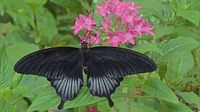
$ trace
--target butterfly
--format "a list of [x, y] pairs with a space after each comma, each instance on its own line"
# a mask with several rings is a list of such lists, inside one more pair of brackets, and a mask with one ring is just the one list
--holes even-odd
[[49, 48], [37, 51], [32, 53], [25, 56], [16, 63], [14, 67], [15, 71], [22, 74], [27, 74], [38, 75], [44, 77], [46, 77], [49, 82], [50, 80], [51, 86], [55, 88], [56, 92], [61, 98], [61, 102], [58, 107], [59, 110], [63, 108], [65, 101], [74, 99], [78, 94], [83, 84], [83, 71], [87, 76], [87, 86], [90, 92], [94, 96], [103, 97], [107, 98], [110, 107], [114, 106], [114, 103], [111, 98], [112, 93], [114, 93], [116, 89], [120, 84], [124, 76], [129, 75], [140, 73], [151, 72], [157, 69], [155, 62], [150, 58], [145, 55], [135, 51], [123, 48], [111, 47], [107, 46], [89, 47], [87, 42], [81, 42], [81, 48], [69, 47], [59, 47]]

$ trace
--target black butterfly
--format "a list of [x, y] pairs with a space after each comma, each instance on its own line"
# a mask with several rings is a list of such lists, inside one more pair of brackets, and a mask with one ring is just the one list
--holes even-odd
[[51, 83], [51, 84], [55, 89], [57, 93], [61, 98], [61, 102], [57, 109], [62, 109], [65, 101], [74, 99], [77, 95], [83, 84], [83, 70], [87, 75], [87, 85], [92, 95], [100, 97], [106, 97], [111, 108], [114, 104], [111, 98], [111, 94], [114, 93], [116, 88], [120, 85], [120, 81], [122, 81], [124, 76], [134, 74], [147, 72], [151, 72], [156, 70], [156, 65], [154, 61], [143, 54], [138, 52], [122, 48], [101, 46], [97, 47], [88, 48], [88, 44], [82, 41], [81, 48], [67, 47], [60, 47], [50, 48], [42, 50], [37, 51], [27, 55], [21, 59], [17, 62], [14, 68], [15, 71], [22, 74], [30, 74], [42, 76], [47, 78]]

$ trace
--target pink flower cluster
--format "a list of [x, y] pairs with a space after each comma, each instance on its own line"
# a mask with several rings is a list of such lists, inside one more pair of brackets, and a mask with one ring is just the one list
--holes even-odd
[[116, 0], [110, 0], [107, 2], [101, 2], [99, 6], [97, 6], [98, 10], [97, 9], [97, 14], [100, 14], [103, 19], [99, 28], [95, 27], [97, 22], [93, 19], [93, 15], [91, 12], [88, 16], [80, 15], [76, 20], [75, 24], [72, 28], [73, 32], [76, 36], [82, 30], [86, 31], [86, 35], [84, 36], [80, 36], [81, 41], [86, 41], [89, 43], [93, 43], [97, 44], [101, 42], [102, 37], [106, 35], [110, 38], [104, 42], [107, 44], [112, 44], [116, 47], [120, 44], [130, 43], [131, 44], [135, 44], [135, 37], [140, 36], [143, 34], [151, 35], [154, 36], [154, 34], [152, 31], [154, 28], [154, 26], [150, 25], [147, 19], [143, 19], [142, 16], [138, 16], [138, 9], [142, 8], [140, 7], [142, 6], [136, 6], [135, 7], [134, 2], [128, 2]]

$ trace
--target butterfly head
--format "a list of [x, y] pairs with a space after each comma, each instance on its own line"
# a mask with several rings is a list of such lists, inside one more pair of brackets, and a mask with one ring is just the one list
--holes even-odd
[[85, 49], [89, 48], [89, 46], [87, 42], [86, 41], [82, 41], [81, 44], [81, 49]]

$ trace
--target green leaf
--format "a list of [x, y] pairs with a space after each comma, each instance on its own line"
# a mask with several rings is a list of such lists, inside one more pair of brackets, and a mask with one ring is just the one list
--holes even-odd
[[161, 106], [160, 104], [160, 110], [159, 108], [160, 112], [193, 112], [193, 110], [192, 110], [184, 104], [181, 103], [177, 104], [166, 102], [162, 102]]
[[21, 26], [25, 27], [29, 24], [27, 23], [32, 23], [33, 21], [32, 17], [33, 15], [32, 9], [28, 6], [24, 0], [21, 0], [17, 1], [17, 3], [13, 0], [1, 0], [2, 4], [3, 3], [6, 10], [5, 10], [8, 15], [12, 17], [12, 21], [19, 26]]
[[14, 106], [13, 106], [10, 104], [0, 95], [0, 108], [2, 112], [17, 112], [17, 111]]
[[27, 112], [41, 110], [57, 109], [57, 107], [59, 104], [60, 100], [58, 96], [56, 94], [54, 89], [52, 88], [48, 88], [46, 91], [40, 92], [40, 94], [35, 98], [30, 106], [27, 111]]
[[116, 98], [112, 100], [115, 102], [114, 108], [110, 108], [108, 105], [107, 101], [103, 101], [98, 103], [98, 110], [101, 112], [147, 112], [148, 109], [148, 112], [159, 112], [158, 109], [155, 108], [155, 105], [160, 105], [155, 101], [157, 100], [147, 99], [149, 98], [144, 98], [140, 97], [140, 98], [129, 97], [127, 98]]
[[174, 112], [193, 112], [193, 110], [192, 110], [187, 106], [184, 104], [180, 104], [175, 107], [177, 108], [173, 110], [177, 110]]
[[25, 75], [21, 80], [19, 85], [14, 89], [15, 92], [25, 97], [31, 98], [32, 99], [39, 94], [44, 91], [47, 91], [45, 90], [50, 88], [49, 83], [45, 78], [36, 76], [31, 76]]
[[199, 42], [198, 42], [192, 38], [184, 37], [177, 37], [179, 38], [172, 39], [165, 43], [165, 42], [159, 44], [159, 48], [162, 50], [163, 54], [163, 56], [160, 56], [160, 60], [159, 58], [160, 63], [166, 64], [167, 68], [167, 73], [166, 71], [165, 77], [169, 80], [173, 81], [177, 79], [176, 78], [182, 79], [184, 78], [183, 75], [185, 75], [194, 65], [194, 61], [193, 57], [190, 51], [198, 46], [199, 46]]
[[[151, 13], [153, 16], [153, 14], [160, 17], [161, 19], [163, 16], [161, 9], [162, 11], [162, 1], [158, 0], [149, 0], [151, 1], [147, 0], [136, 0], [133, 2], [135, 2], [137, 6], [139, 6], [137, 5], [144, 7], [140, 10], [144, 10], [146, 15], [146, 13]], [[152, 5], [153, 4], [155, 5]]]
[[3, 96], [7, 103], [11, 104], [17, 111], [15, 112], [25, 112], [26, 111], [28, 107], [28, 103], [27, 100], [23, 99], [25, 98], [20, 95], [16, 93], [15, 94], [12, 90], [8, 90], [4, 92], [3, 95]]
[[12, 81], [14, 74], [14, 72], [11, 67], [9, 63], [8, 62], [6, 50], [4, 43], [0, 43], [0, 91], [2, 91], [10, 86], [11, 86]]
[[66, 9], [71, 11], [72, 12], [77, 12], [78, 14], [82, 12], [84, 12], [82, 11], [86, 9], [82, 7], [84, 6], [82, 6], [80, 1], [76, 0], [49, 0], [52, 2], [60, 6], [61, 6]]
[[[53, 109], [57, 109], [58, 104], [59, 106], [60, 100], [60, 99], [53, 88], [47, 88], [49, 89], [44, 92], [41, 92], [41, 94], [39, 94], [33, 102], [31, 106], [29, 107], [28, 111], [44, 110]], [[104, 100], [104, 99], [96, 97], [91, 95], [89, 91], [85, 88], [83, 88], [79, 95], [73, 100], [71, 101], [66, 101], [64, 108], [66, 109], [69, 108], [73, 108], [81, 106], [89, 105], [95, 103], [99, 101]]]
[[[73, 1], [71, 0], [49, 0], [52, 2], [58, 5], [65, 7], [70, 5], [71, 4], [72, 6]], [[77, 2], [76, 0], [75, 2]]]
[[169, 40], [168, 42], [163, 42], [159, 44], [159, 48], [162, 50], [163, 54], [162, 58], [161, 56], [161, 61], [167, 63], [172, 62], [170, 61], [175, 61], [171, 59], [178, 59], [182, 56], [187, 53], [190, 53], [192, 49], [193, 49], [200, 45], [200, 43], [197, 41], [191, 38], [187, 37], [177, 37], [177, 38]]
[[189, 3], [190, 9], [196, 8], [199, 4], [200, 2], [199, 0], [190, 0], [188, 1]]
[[[41, 44], [49, 45], [51, 42], [53, 38], [57, 33], [56, 23], [54, 18], [53, 16], [47, 9], [43, 8], [38, 8], [35, 12], [37, 24], [37, 29], [39, 33], [39, 38], [40, 37], [42, 38], [38, 40], [40, 41], [39, 42], [41, 42]], [[34, 38], [38, 38], [38, 36], [36, 37]], [[37, 42], [39, 41], [35, 41]]]
[[66, 102], [65, 108], [74, 108], [75, 107], [84, 106], [96, 103], [100, 101], [105, 100], [105, 99], [97, 97], [96, 97], [92, 95], [91, 94], [88, 89], [89, 88], [82, 88], [82, 90], [78, 96], [72, 101]]
[[191, 27], [185, 26], [178, 26], [180, 27], [176, 27], [174, 32], [175, 34], [183, 37], [187, 37], [192, 38], [199, 41], [200, 43], [200, 39], [199, 36], [197, 32], [194, 32], [194, 29], [189, 28]]
[[180, 13], [177, 14], [180, 16], [181, 16], [191, 22], [195, 25], [198, 26], [199, 24], [200, 19], [200, 15], [199, 11], [193, 10], [189, 10], [185, 11], [181, 11]]
[[155, 29], [156, 38], [161, 38], [163, 36], [173, 33], [175, 28], [173, 27], [175, 26], [157, 26]]
[[24, 97], [30, 98], [34, 98], [34, 93], [33, 95], [32, 91], [28, 90], [30, 89], [25, 86], [19, 86], [21, 85], [17, 86], [16, 89], [15, 87], [13, 91], [23, 96]]
[[[153, 106], [148, 104], [150, 102], [144, 101], [149, 99], [142, 100], [140, 99], [132, 99], [134, 98], [128, 100], [128, 101], [130, 105], [131, 109], [130, 107], [130, 112], [146, 112], [148, 109], [148, 112], [158, 112]], [[152, 104], [154, 103], [152, 102], [151, 102]], [[125, 105], [127, 105], [126, 102]], [[121, 108], [123, 108], [122, 105]], [[123, 112], [125, 111], [120, 111]]]
[[[21, 58], [25, 55], [27, 55], [27, 54], [37, 50], [38, 48], [38, 46], [34, 44], [34, 40], [30, 38], [27, 37], [29, 36], [25, 33], [21, 31], [15, 31], [17, 32], [13, 32], [7, 33], [5, 42], [6, 47], [9, 60], [9, 61], [13, 67], [15, 63]], [[23, 50], [22, 48], [23, 46]]]
[[149, 95], [153, 96], [159, 99], [167, 101], [173, 103], [177, 104], [179, 103], [178, 99], [172, 90], [160, 80], [155, 78], [149, 78], [142, 87], [145, 93]]
[[184, 99], [187, 103], [191, 104], [195, 104], [198, 108], [199, 110], [200, 108], [200, 97], [198, 96], [193, 92], [184, 92], [176, 91], [176, 93]]
[[167, 79], [172, 81], [173, 80], [177, 78], [179, 79], [183, 79], [185, 77], [183, 77], [188, 71], [189, 73], [189, 70], [193, 68], [194, 64], [194, 60], [192, 55], [191, 53], [187, 53], [185, 54], [179, 57], [181, 58], [177, 59], [172, 59], [172, 61], [170, 61], [167, 65], [167, 71], [166, 75], [165, 75]]
[[135, 46], [134, 50], [138, 51], [142, 53], [145, 53], [149, 51], [154, 51], [162, 55], [162, 51], [160, 50], [156, 44], [157, 43], [146, 43], [144, 44], [140, 44], [142, 45]]
[[48, 0], [25, 0], [26, 3], [34, 10], [39, 7], [43, 6], [47, 1]]

